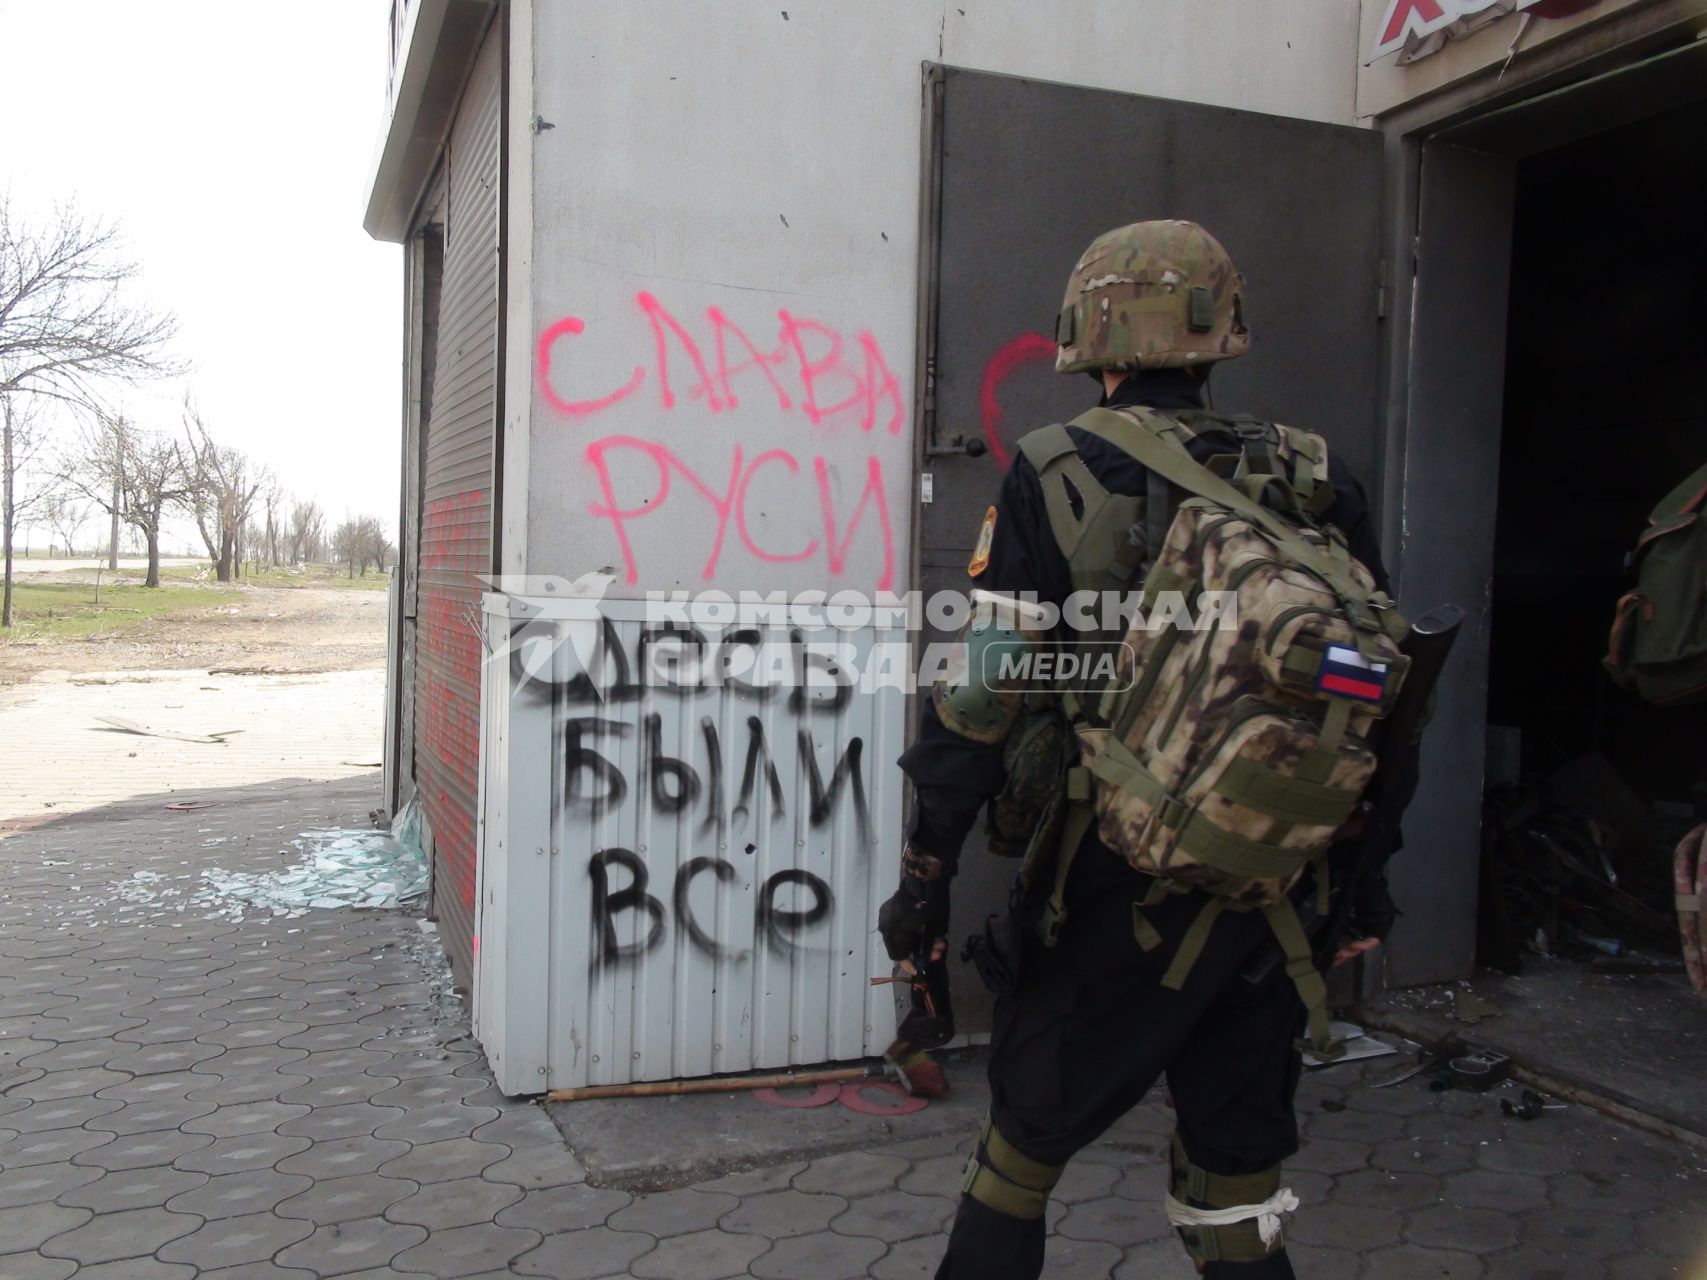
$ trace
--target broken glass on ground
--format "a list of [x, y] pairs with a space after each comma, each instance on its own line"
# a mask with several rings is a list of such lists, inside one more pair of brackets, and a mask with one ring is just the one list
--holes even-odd
[[159, 884], [159, 873], [140, 872], [116, 887], [119, 897], [138, 904], [183, 895], [187, 900], [177, 910], [190, 905], [238, 922], [251, 912], [265, 912], [274, 917], [295, 918], [314, 908], [393, 909], [413, 904], [427, 893], [429, 871], [418, 840], [418, 821], [407, 810], [394, 825], [395, 832], [354, 828], [321, 828], [302, 832], [291, 844], [302, 854], [293, 865], [267, 872], [230, 871], [218, 868], [203, 869], [198, 883], [186, 890]]

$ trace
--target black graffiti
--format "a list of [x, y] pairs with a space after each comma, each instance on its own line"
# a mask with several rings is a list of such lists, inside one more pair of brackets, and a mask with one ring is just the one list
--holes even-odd
[[678, 697], [689, 695], [703, 680], [707, 639], [700, 628], [682, 623], [661, 623], [640, 630], [640, 644], [635, 652], [638, 669], [646, 674], [651, 687]]
[[757, 716], [748, 717], [749, 740], [739, 796], [733, 812], [739, 827], [744, 827], [751, 814], [751, 806], [761, 762], [764, 768], [771, 801], [772, 822], [779, 821], [784, 813], [784, 796], [779, 776], [766, 745], [762, 721]]
[[[695, 917], [689, 896], [696, 878], [709, 871], [720, 884], [731, 885], [740, 880], [740, 872], [728, 860], [699, 856], [686, 861], [675, 873], [670, 912], [651, 891], [650, 870], [632, 850], [616, 847], [599, 850], [589, 861], [594, 969], [635, 960], [664, 944], [668, 917], [671, 913], [691, 948], [714, 959], [745, 957], [747, 951], [726, 947]], [[775, 955], [790, 956], [806, 944], [803, 935], [823, 923], [832, 912], [835, 897], [829, 884], [812, 872], [786, 868], [769, 876], [759, 888], [754, 907], [754, 937]], [[623, 942], [617, 921], [627, 913], [644, 913], [644, 938]], [[810, 905], [796, 907], [779, 905], [779, 895], [794, 887], [810, 897]], [[612, 866], [627, 872], [627, 884], [613, 892], [609, 883]]]
[[[589, 736], [595, 739], [605, 735], [619, 739], [633, 728], [625, 722], [597, 717], [571, 717], [564, 723], [565, 804], [570, 810], [585, 812], [595, 817], [621, 804], [628, 794], [628, 783], [621, 770], [606, 757], [584, 745]], [[599, 789], [589, 791], [584, 785], [588, 774]]]
[[640, 700], [650, 693], [685, 698], [706, 687], [722, 687], [747, 700], [766, 704], [787, 689], [789, 711], [795, 715], [835, 714], [852, 702], [857, 674], [842, 663], [831, 645], [813, 643], [799, 627], [789, 631], [787, 673], [766, 672], [765, 657], [772, 644], [761, 630], [752, 627], [730, 630], [714, 640], [694, 625], [671, 621], [642, 627], [632, 655], [626, 650], [614, 620], [601, 616], [591, 653], [575, 655], [582, 670], [562, 681], [553, 672], [556, 650], [565, 643], [566, 630], [551, 620], [535, 619], [512, 623], [509, 648], [511, 683], [524, 699], [535, 704], [622, 704]]
[[[821, 878], [810, 872], [796, 869], [787, 869], [776, 873], [767, 880], [760, 894], [756, 910], [756, 932], [773, 952], [787, 954], [799, 946], [798, 933], [822, 922], [830, 913], [832, 898], [830, 888]], [[788, 884], [797, 884], [814, 894], [813, 906], [802, 910], [794, 910], [777, 907], [776, 900], [778, 890]]]
[[709, 832], [715, 831], [720, 842], [726, 830], [722, 759], [720, 737], [715, 723], [710, 716], [702, 716], [700, 723], [708, 762], [707, 795], [707, 807], [701, 830]]
[[[650, 871], [633, 852], [626, 849], [610, 848], [599, 852], [590, 862], [588, 869], [592, 884], [591, 902], [594, 932], [598, 939], [597, 955], [604, 964], [637, 957], [656, 947], [664, 939], [664, 906], [647, 892]], [[635, 909], [643, 909], [649, 917], [648, 933], [644, 941], [624, 943], [619, 940], [613, 919], [620, 913]], [[630, 874], [630, 883], [615, 893], [610, 892], [608, 868], [612, 863], [622, 867]]]
[[703, 871], [711, 870], [720, 882], [732, 883], [739, 878], [734, 866], [726, 860], [698, 856], [685, 863], [677, 873], [674, 889], [674, 907], [676, 919], [685, 930], [692, 945], [713, 957], [725, 955], [725, 949], [699, 923], [692, 913], [690, 893], [694, 877]]
[[[709, 795], [701, 829], [723, 827], [724, 771], [722, 742], [709, 716], [700, 721], [707, 773], [713, 781], [708, 790], [694, 763], [664, 752], [662, 716], [654, 712], [645, 717], [641, 764], [644, 788], [654, 812], [666, 817], [691, 812], [702, 795]], [[591, 716], [566, 720], [564, 800], [568, 813], [598, 816], [621, 804], [630, 788], [621, 766], [594, 746], [603, 735], [620, 742], [635, 727], [625, 722]], [[863, 767], [863, 739], [850, 737], [840, 757], [835, 758], [826, 784], [813, 732], [802, 727], [796, 737], [799, 762], [808, 783], [808, 821], [814, 829], [831, 823], [845, 794], [851, 797], [860, 847], [870, 846], [871, 818]], [[750, 822], [761, 779], [768, 793], [772, 823], [783, 820], [786, 796], [759, 717], [747, 718], [748, 739], [739, 791], [730, 814], [738, 831]]]
[[[807, 712], [838, 712], [852, 698], [854, 675], [839, 664], [833, 655], [808, 647], [803, 633], [796, 629], [791, 632], [791, 651], [795, 665], [793, 671], [793, 689], [789, 701], [789, 709], [797, 715]], [[819, 671], [830, 677], [831, 696], [827, 699], [812, 696], [811, 671]]]
[[758, 671], [764, 643], [763, 635], [757, 628], [744, 628], [729, 633], [722, 642], [714, 670], [717, 677], [725, 686], [733, 688], [737, 694], [759, 701], [764, 700], [775, 691], [740, 677], [737, 668], [736, 656], [744, 649], [750, 653], [748, 664], [753, 671]]
[[698, 772], [679, 758], [667, 756], [663, 753], [661, 713], [653, 712], [645, 716], [646, 748], [644, 767], [654, 810], [660, 814], [671, 815], [690, 809], [700, 794], [701, 782]]
[[809, 820], [813, 826], [821, 826], [833, 816], [842, 788], [851, 780], [857, 826], [863, 838], [871, 825], [860, 771], [863, 743], [858, 737], [851, 739], [842, 758], [836, 762], [828, 787], [824, 783], [817, 762], [815, 747], [809, 732], [803, 729], [799, 734], [800, 759], [807, 772], [809, 784]]

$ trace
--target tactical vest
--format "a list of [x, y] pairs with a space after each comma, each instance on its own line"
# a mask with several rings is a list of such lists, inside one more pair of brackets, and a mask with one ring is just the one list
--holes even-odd
[[[1127, 408], [1091, 410], [1071, 424], [1123, 450], [1146, 468], [1149, 479], [1143, 497], [1111, 494], [1090, 474], [1064, 426], [1045, 427], [1019, 445], [1039, 475], [1050, 524], [1077, 590], [1120, 591], [1142, 582], [1138, 615], [1120, 638], [1115, 676], [1100, 690], [1061, 691], [1059, 701], [1076, 739], [1079, 761], [1068, 773], [1051, 893], [1040, 930], [1051, 945], [1065, 919], [1064, 889], [1073, 854], [1093, 821], [1103, 842], [1156, 881], [1148, 897], [1134, 908], [1134, 936], [1147, 951], [1162, 941], [1143, 913], [1172, 893], [1202, 891], [1207, 903], [1170, 962], [1163, 985], [1182, 988], [1221, 910], [1263, 910], [1287, 956], [1287, 967], [1310, 1013], [1310, 1046], [1331, 1056], [1325, 987], [1288, 893], [1311, 867], [1326, 915], [1328, 846], [1357, 806], [1377, 764], [1366, 735], [1395, 701], [1408, 663], [1398, 647], [1407, 625], [1335, 528], [1318, 522], [1333, 500], [1326, 445], [1319, 436], [1248, 418]], [[1210, 432], [1224, 434], [1230, 449], [1206, 466], [1192, 456], [1185, 441]]]

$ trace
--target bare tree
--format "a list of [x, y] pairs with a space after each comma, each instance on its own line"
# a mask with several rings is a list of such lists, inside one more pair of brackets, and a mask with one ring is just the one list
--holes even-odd
[[333, 532], [331, 540], [331, 551], [336, 562], [347, 562], [349, 569], [348, 576], [353, 579], [356, 575], [356, 563], [361, 554], [361, 532], [358, 519], [352, 517], [346, 517]]
[[293, 565], [314, 561], [322, 558], [325, 520], [321, 508], [312, 501], [299, 501], [294, 503], [291, 510], [289, 538], [290, 556]]
[[259, 497], [264, 514], [264, 533], [266, 558], [269, 565], [276, 567], [281, 564], [281, 548], [284, 541], [284, 514], [287, 507], [288, 497], [276, 478], [269, 477]]
[[176, 328], [173, 318], [129, 301], [125, 294], [138, 269], [120, 255], [117, 227], [84, 219], [72, 206], [64, 206], [39, 227], [14, 219], [7, 200], [0, 196], [0, 394], [26, 391], [87, 405], [93, 402], [92, 385], [105, 379], [130, 380], [174, 371], [164, 351]]
[[50, 491], [49, 483], [38, 476], [30, 465], [39, 457], [47, 435], [35, 413], [35, 405], [16, 393], [0, 391], [0, 533], [3, 537], [4, 579], [0, 594], [0, 627], [12, 627], [13, 620], [14, 539], [19, 523]]
[[115, 494], [118, 515], [146, 545], [148, 561], [145, 586], [159, 587], [160, 527], [167, 512], [190, 501], [194, 482], [184, 469], [181, 448], [163, 435], [142, 430], [121, 416], [102, 414], [96, 416], [94, 427], [85, 434], [81, 455], [66, 474], [81, 494], [104, 510], [112, 511]]
[[377, 519], [371, 516], [347, 517], [334, 532], [332, 543], [333, 552], [337, 562], [347, 564], [349, 577], [365, 576], [369, 565], [383, 572], [392, 547]]
[[89, 508], [69, 494], [62, 492], [50, 492], [43, 505], [43, 517], [53, 534], [57, 535], [64, 546], [67, 557], [75, 555], [75, 543], [89, 519]]
[[214, 443], [196, 409], [186, 401], [184, 412], [185, 442], [179, 465], [190, 481], [189, 491], [180, 505], [196, 522], [220, 583], [232, 582], [235, 567], [241, 563], [243, 534], [260, 494], [271, 478], [265, 468], [255, 467], [241, 451]]

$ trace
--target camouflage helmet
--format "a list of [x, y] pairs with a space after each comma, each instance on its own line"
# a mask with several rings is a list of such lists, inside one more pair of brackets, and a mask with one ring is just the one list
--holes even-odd
[[1218, 241], [1204, 228], [1187, 220], [1132, 223], [1101, 235], [1084, 251], [1069, 280], [1056, 328], [1057, 373], [1189, 366], [1238, 357], [1248, 351], [1251, 339], [1243, 317], [1243, 279]]

